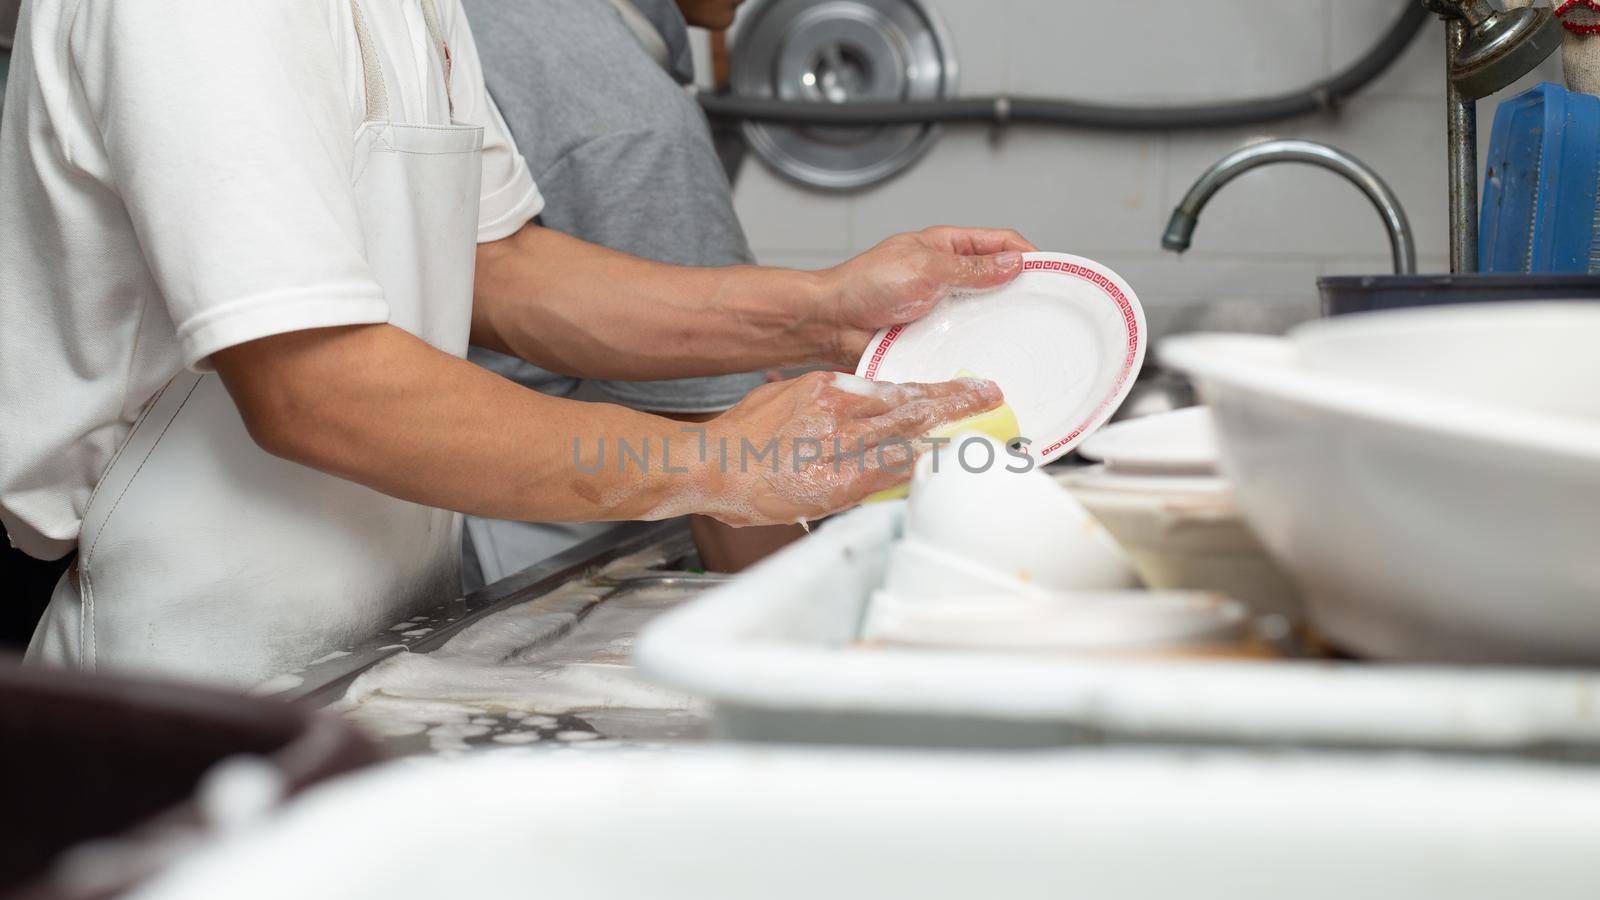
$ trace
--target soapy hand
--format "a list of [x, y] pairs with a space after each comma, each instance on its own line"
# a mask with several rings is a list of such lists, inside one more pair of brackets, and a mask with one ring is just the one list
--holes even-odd
[[708, 444], [727, 448], [727, 459], [708, 466], [704, 506], [695, 510], [735, 526], [790, 523], [818, 518], [857, 504], [869, 494], [908, 480], [916, 455], [929, 448], [917, 440], [937, 427], [999, 407], [1004, 400], [997, 384], [977, 378], [934, 384], [885, 384], [837, 373], [812, 373], [793, 380], [765, 385], [708, 426]]
[[838, 345], [834, 362], [853, 368], [876, 330], [921, 318], [953, 289], [977, 289], [998, 287], [1014, 279], [1022, 270], [1022, 253], [1037, 249], [1017, 232], [1009, 230], [937, 227], [891, 237], [859, 256], [823, 274], [831, 284], [832, 317], [837, 321]]

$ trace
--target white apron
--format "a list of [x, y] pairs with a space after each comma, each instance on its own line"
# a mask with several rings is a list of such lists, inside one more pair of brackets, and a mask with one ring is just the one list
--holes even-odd
[[[219, 377], [184, 372], [168, 383], [143, 414], [93, 493], [84, 517], [76, 563], [61, 581], [28, 651], [31, 659], [105, 670], [165, 673], [239, 686], [259, 683], [371, 635], [459, 590], [460, 516], [388, 497], [365, 487], [271, 456], [255, 446]], [[481, 172], [482, 127], [399, 124], [390, 121], [384, 70], [356, 0], [351, 0], [366, 77], [367, 119], [357, 135], [353, 180], [370, 265], [391, 309], [390, 322], [457, 356], [465, 355], [469, 335]], [[432, 76], [448, 80], [448, 55], [433, 0], [422, 0], [437, 64]]]

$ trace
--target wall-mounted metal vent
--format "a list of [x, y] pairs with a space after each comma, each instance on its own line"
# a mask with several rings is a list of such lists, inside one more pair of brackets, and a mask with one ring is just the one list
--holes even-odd
[[[732, 86], [736, 94], [802, 102], [935, 100], [955, 95], [956, 65], [949, 37], [934, 12], [917, 0], [768, 0], [745, 16], [736, 34], [733, 55]], [[742, 127], [752, 149], [779, 173], [803, 184], [827, 190], [853, 190], [885, 180], [909, 166], [937, 140], [937, 126], [795, 127], [749, 122]]]

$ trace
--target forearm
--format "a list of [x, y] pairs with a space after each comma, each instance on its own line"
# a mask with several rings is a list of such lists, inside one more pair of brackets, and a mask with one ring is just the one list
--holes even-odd
[[[679, 423], [614, 406], [547, 398], [438, 350], [390, 325], [303, 331], [247, 344], [217, 354], [216, 364], [257, 441], [269, 452], [409, 501], [494, 518], [545, 521], [582, 521], [662, 518], [697, 511], [693, 498], [705, 496], [703, 466], [691, 466], [700, 442]], [[646, 462], [618, 460], [618, 438], [646, 454]], [[663, 466], [664, 442], [671, 440], [670, 455]], [[600, 446], [604, 445], [604, 465], [596, 466]]]
[[848, 361], [849, 349], [839, 346], [839, 326], [829, 304], [832, 294], [820, 274], [757, 267], [687, 268], [655, 263], [593, 245], [547, 229], [529, 226], [511, 238], [479, 247], [472, 336], [475, 344], [525, 359], [552, 371], [593, 378], [648, 380], [735, 373], [796, 363]]

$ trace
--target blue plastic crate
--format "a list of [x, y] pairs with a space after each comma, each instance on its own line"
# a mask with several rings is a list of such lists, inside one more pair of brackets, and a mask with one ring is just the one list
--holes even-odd
[[1547, 82], [1501, 104], [1496, 114], [1486, 170], [1480, 233], [1480, 270], [1510, 273], [1600, 272], [1600, 145], [1600, 97], [1572, 92], [1561, 86]]

